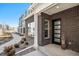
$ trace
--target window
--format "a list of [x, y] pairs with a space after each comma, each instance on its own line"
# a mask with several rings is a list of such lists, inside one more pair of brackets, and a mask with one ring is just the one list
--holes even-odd
[[30, 22], [32, 23], [28, 23], [28, 36], [30, 37], [34, 37], [34, 27], [35, 29], [34, 25], [35, 27], [34, 22]]
[[22, 32], [22, 27], [21, 29], [21, 34]]
[[45, 39], [49, 38], [49, 20], [45, 19], [44, 24], [44, 33], [45, 35], [44, 34]]
[[25, 33], [25, 28], [23, 28], [23, 33]]

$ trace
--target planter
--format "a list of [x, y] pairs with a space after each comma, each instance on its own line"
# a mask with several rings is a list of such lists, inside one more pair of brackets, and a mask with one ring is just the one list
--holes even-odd
[[62, 49], [66, 49], [67, 48], [66, 44], [65, 35], [63, 34], [61, 38], [61, 47]]
[[62, 44], [61, 47], [62, 49], [66, 49], [66, 45], [64, 44]]

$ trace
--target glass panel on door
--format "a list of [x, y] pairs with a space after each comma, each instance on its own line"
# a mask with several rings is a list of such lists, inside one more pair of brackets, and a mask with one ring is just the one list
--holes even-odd
[[53, 35], [54, 39], [54, 43], [60, 43], [60, 28], [61, 30], [60, 24], [61, 24], [60, 20], [55, 20], [57, 21], [52, 21], [54, 22], [53, 25], [54, 37]]

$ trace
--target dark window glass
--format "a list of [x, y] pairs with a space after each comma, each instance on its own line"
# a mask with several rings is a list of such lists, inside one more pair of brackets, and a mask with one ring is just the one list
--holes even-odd
[[23, 28], [23, 33], [25, 33], [25, 28]]
[[45, 30], [45, 37], [48, 37], [48, 30]]
[[21, 34], [22, 32], [22, 27], [21, 29]]

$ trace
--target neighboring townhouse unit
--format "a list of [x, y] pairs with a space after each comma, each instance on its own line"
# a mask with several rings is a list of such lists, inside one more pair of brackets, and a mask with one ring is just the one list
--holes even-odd
[[34, 3], [29, 7], [28, 12], [29, 12], [27, 16], [23, 18], [25, 20], [26, 26], [25, 24], [26, 30], [26, 39], [30, 40], [29, 39], [29, 38], [32, 39], [34, 39], [34, 47], [37, 48], [40, 46], [43, 46], [49, 44], [57, 44], [63, 48], [66, 49], [70, 49], [76, 51], [78, 51], [79, 53], [79, 4], [77, 3]]
[[24, 18], [23, 20], [24, 15], [21, 15], [20, 19], [19, 17], [19, 24], [18, 31], [20, 35], [25, 35], [25, 23]]
[[2, 24], [0, 24], [0, 35], [4, 34], [3, 33]]

